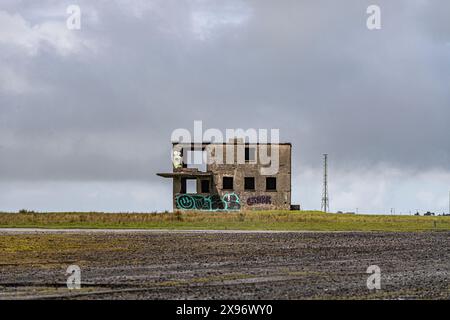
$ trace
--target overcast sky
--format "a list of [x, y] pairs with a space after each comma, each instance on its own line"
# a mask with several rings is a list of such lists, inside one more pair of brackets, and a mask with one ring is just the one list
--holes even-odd
[[[306, 209], [320, 209], [322, 152], [329, 153], [331, 210], [389, 213], [392, 207], [398, 213], [425, 211], [447, 212], [450, 186], [450, 2], [446, 0], [398, 0], [292, 1], [232, 0], [222, 1], [70, 0], [0, 0], [0, 210], [62, 210], [147, 211], [171, 209], [171, 181], [155, 176], [156, 172], [171, 170], [170, 135], [177, 128], [193, 129], [193, 120], [203, 120], [203, 128], [280, 128], [281, 141], [293, 143], [293, 201]], [[67, 8], [71, 3], [81, 7], [81, 30], [70, 30], [66, 28]], [[366, 26], [367, 8], [372, 3], [381, 7], [381, 29], [369, 31]]]

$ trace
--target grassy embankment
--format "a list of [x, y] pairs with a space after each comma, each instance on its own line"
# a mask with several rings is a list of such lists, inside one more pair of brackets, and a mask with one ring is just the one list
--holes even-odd
[[37, 228], [116, 228], [163, 229], [202, 229], [233, 230], [300, 230], [325, 231], [450, 231], [450, 216], [441, 217], [369, 215], [330, 214], [314, 211], [250, 211], [246, 212], [188, 212], [166, 213], [68, 213], [64, 212], [60, 213], [0, 213], [0, 228], [32, 227]]

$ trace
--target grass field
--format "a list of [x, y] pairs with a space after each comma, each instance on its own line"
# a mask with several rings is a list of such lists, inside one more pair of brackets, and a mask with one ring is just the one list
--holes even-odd
[[102, 213], [98, 212], [84, 213], [75, 212], [71, 213], [66, 212], [56, 213], [37, 213], [33, 212], [21, 213], [0, 213], [0, 228], [23, 228], [27, 227], [40, 228], [117, 228], [124, 229], [128, 228], [149, 229], [176, 229], [185, 230], [190, 229], [243, 230], [281, 230], [292, 231], [296, 230], [315, 231], [431, 231], [450, 231], [450, 216], [403, 216], [332, 214], [314, 211], [250, 211], [246, 212], [187, 212], [165, 213]]

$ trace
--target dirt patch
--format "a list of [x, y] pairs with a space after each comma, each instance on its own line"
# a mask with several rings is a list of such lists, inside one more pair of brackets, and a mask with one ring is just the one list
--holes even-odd
[[[101, 233], [12, 234], [0, 232], [0, 299], [28, 298], [137, 299], [356, 299], [450, 299], [450, 238], [448, 232], [406, 233], [353, 233], [349, 232], [331, 233], [201, 233], [166, 232], [140, 233], [135, 232]], [[66, 287], [66, 267], [74, 263], [81, 267], [82, 289], [69, 291]], [[367, 267], [375, 264], [381, 268], [381, 290], [373, 291], [366, 289]]]

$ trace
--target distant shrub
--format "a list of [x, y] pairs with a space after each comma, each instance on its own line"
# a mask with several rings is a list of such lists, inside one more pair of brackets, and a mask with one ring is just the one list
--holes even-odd
[[32, 210], [22, 209], [18, 211], [20, 212], [18, 213], [25, 214], [30, 213], [34, 213], [36, 212]]

